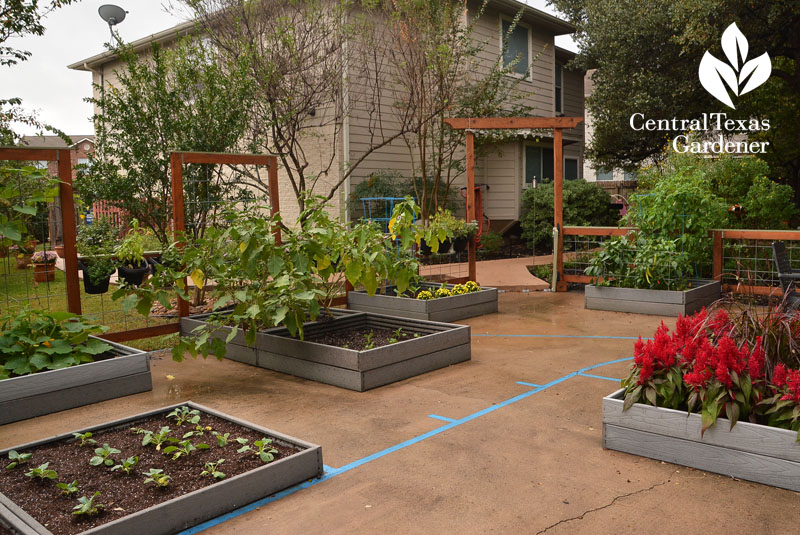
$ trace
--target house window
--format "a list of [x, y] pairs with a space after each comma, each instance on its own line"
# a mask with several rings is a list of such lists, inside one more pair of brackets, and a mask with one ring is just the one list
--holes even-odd
[[630, 181], [637, 180], [637, 172], [635, 171], [625, 171], [624, 174], [624, 180], [626, 181]]
[[555, 88], [555, 113], [563, 113], [563, 99], [562, 82], [563, 72], [562, 65], [556, 62], [555, 69], [555, 80], [554, 84]]
[[519, 58], [518, 62], [513, 67], [513, 72], [527, 78], [530, 64], [530, 43], [529, 28], [519, 23], [514, 27], [513, 31], [509, 34], [512, 26], [512, 21], [506, 20], [502, 20], [501, 29], [501, 45], [506, 45], [503, 54], [503, 58], [504, 66]]
[[528, 186], [532, 185], [534, 178], [538, 184], [552, 181], [554, 174], [554, 167], [553, 152], [552, 148], [546, 148], [535, 146], [525, 145], [525, 164], [524, 169], [525, 185]]
[[567, 180], [578, 180], [578, 160], [573, 158], [566, 158], [564, 164], [564, 178]]
[[596, 181], [609, 181], [613, 180], [613, 170], [608, 170], [604, 168], [598, 168], [596, 171]]

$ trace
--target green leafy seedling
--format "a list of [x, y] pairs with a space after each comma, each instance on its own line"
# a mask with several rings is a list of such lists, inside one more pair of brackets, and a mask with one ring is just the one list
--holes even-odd
[[87, 432], [85, 433], [73, 433], [73, 435], [76, 440], [79, 447], [83, 447], [87, 445], [93, 445], [97, 443], [94, 439], [90, 438], [93, 436], [91, 432]]
[[274, 454], [279, 451], [271, 446], [272, 440], [263, 437], [262, 439], [254, 442], [254, 447], [247, 445], [245, 445], [236, 451], [240, 453], [251, 451], [258, 455], [263, 463], [268, 463], [274, 460]]
[[152, 468], [144, 474], [146, 478], [144, 481], [145, 484], [152, 483], [157, 486], [163, 488], [168, 486], [170, 481], [171, 477], [163, 472], [163, 469], [158, 469]]
[[6, 469], [13, 469], [22, 464], [24, 464], [29, 461], [32, 457], [33, 453], [19, 453], [14, 450], [10, 450], [8, 454], [8, 458], [12, 462], [6, 466]]
[[138, 464], [139, 460], [139, 456], [133, 456], [126, 459], [122, 460], [120, 464], [113, 466], [112, 471], [121, 470], [126, 474], [130, 475], [134, 467]]
[[163, 453], [167, 455], [172, 454], [172, 460], [177, 460], [183, 456], [188, 456], [193, 451], [200, 449], [210, 449], [209, 445], [204, 443], [200, 443], [194, 446], [189, 439], [179, 441], [173, 438], [169, 441], [176, 445], [172, 445], [164, 448]]
[[160, 452], [162, 444], [168, 441], [171, 430], [168, 426], [161, 427], [160, 432], [155, 432], [139, 428], [133, 428], [139, 434], [143, 434], [142, 445], [145, 446], [152, 444], [156, 445], [156, 450]]
[[230, 434], [231, 433], [227, 433], [221, 434], [215, 431], [213, 434], [216, 438], [218, 446], [219, 447], [223, 447], [227, 446], [229, 440]]
[[369, 332], [364, 335], [366, 343], [364, 347], [366, 349], [372, 349], [375, 347], [373, 339], [374, 335], [374, 333], [371, 329]]
[[216, 479], [224, 479], [226, 476], [226, 474], [218, 470], [219, 465], [225, 462], [225, 459], [220, 459], [214, 463], [210, 462], [206, 462], [204, 466], [204, 470], [201, 472], [201, 476], [212, 476]]
[[178, 426], [181, 426], [185, 423], [198, 424], [200, 420], [200, 412], [196, 409], [191, 409], [187, 406], [182, 406], [171, 411], [167, 416], [167, 418], [174, 418]]
[[100, 494], [99, 490], [90, 498], [83, 496], [78, 499], [79, 505], [73, 507], [73, 515], [86, 516], [93, 516], [98, 514], [105, 506], [99, 503], [94, 503], [94, 501]]
[[52, 480], [58, 478], [58, 473], [54, 470], [48, 469], [49, 462], [40, 465], [37, 467], [30, 470], [29, 472], [25, 473], [25, 476], [32, 478], [37, 478], [41, 480], [49, 479]]
[[61, 489], [61, 494], [65, 496], [69, 496], [73, 494], [78, 492], [79, 489], [77, 485], [77, 480], [72, 481], [74, 482], [68, 483], [57, 483], [57, 488]]
[[93, 466], [97, 466], [104, 464], [109, 467], [114, 466], [114, 460], [110, 457], [115, 454], [121, 453], [120, 450], [111, 447], [106, 443], [102, 447], [94, 449], [95, 455], [90, 459], [89, 464]]

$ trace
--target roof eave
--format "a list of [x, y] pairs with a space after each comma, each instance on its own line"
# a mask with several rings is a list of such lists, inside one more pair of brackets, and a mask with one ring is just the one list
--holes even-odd
[[548, 13], [516, 0], [492, 0], [492, 3], [510, 8], [516, 11], [522, 9], [525, 14], [532, 15], [547, 27], [553, 31], [554, 35], [565, 35], [575, 33], [576, 27], [572, 24]]
[[[136, 53], [149, 48], [153, 42], [161, 44], [170, 42], [195, 30], [196, 25], [195, 21], [188, 21], [154, 34], [139, 39], [130, 43], [130, 45]], [[116, 60], [118, 56], [112, 51], [106, 51], [101, 53], [68, 65], [67, 68], [73, 70], [90, 71], [105, 64]]]

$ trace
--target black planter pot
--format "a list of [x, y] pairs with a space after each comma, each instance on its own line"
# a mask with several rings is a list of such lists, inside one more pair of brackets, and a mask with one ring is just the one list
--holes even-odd
[[429, 256], [433, 253], [432, 252], [431, 248], [429, 247], [424, 239], [421, 239], [420, 242], [419, 247], [419, 251], [422, 256]]
[[120, 265], [118, 268], [118, 273], [121, 280], [131, 285], [138, 286], [143, 282], [144, 278], [150, 270], [150, 265], [145, 262], [136, 267], [131, 268], [126, 265]]
[[467, 247], [469, 242], [469, 238], [465, 237], [458, 237], [453, 240], [453, 249], [455, 253], [459, 253], [464, 251]]
[[98, 281], [92, 281], [89, 274], [88, 266], [81, 262], [78, 262], [78, 266], [83, 274], [83, 284], [85, 293], [95, 295], [106, 293], [108, 291], [110, 279], [114, 272], [113, 270], [105, 278]]
[[[449, 237], [442, 242], [440, 242], [437, 254], [444, 254], [449, 251], [451, 246], [451, 241]], [[419, 249], [420, 253], [424, 256], [430, 256], [432, 253], [432, 248], [428, 245], [424, 239], [421, 239]]]
[[146, 259], [147, 262], [150, 267], [151, 274], [155, 275], [157, 271], [157, 266], [162, 266], [163, 264], [161, 255], [158, 256], [150, 257]]

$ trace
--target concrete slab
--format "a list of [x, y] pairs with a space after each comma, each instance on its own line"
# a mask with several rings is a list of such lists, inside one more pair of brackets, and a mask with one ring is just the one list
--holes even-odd
[[[634, 338], [651, 335], [661, 319], [641, 315], [584, 310], [582, 292], [561, 293], [501, 294], [498, 313], [467, 320], [473, 332], [471, 361], [361, 394], [228, 361], [200, 360], [174, 363], [166, 355], [152, 361], [154, 391], [0, 427], [0, 448], [67, 431], [86, 423], [105, 420], [188, 399], [324, 446], [326, 464], [341, 471], [327, 474], [323, 480], [267, 503], [258, 503], [242, 514], [207, 528], [208, 534], [313, 533], [634, 533], [655, 525], [659, 533], [731, 532], [796, 533], [792, 511], [798, 502], [797, 493], [730, 479], [601, 448], [601, 400], [627, 372], [628, 362], [589, 367], [631, 356]], [[552, 386], [542, 390], [518, 382]]]

